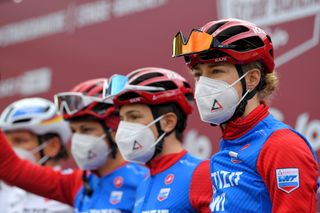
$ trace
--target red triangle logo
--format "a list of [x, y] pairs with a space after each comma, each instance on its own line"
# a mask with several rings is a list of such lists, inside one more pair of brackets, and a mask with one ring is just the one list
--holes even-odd
[[137, 150], [142, 148], [143, 146], [135, 140], [133, 146], [133, 150]]
[[215, 111], [223, 108], [221, 104], [216, 100], [218, 99], [215, 99], [212, 106], [211, 111]]

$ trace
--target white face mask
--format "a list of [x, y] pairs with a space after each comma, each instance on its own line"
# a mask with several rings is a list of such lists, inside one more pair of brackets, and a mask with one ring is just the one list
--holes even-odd
[[36, 163], [36, 159], [32, 153], [33, 152], [29, 151], [16, 147], [13, 147], [13, 149], [16, 154], [20, 159], [27, 160], [33, 163]]
[[106, 135], [105, 134], [100, 137], [90, 135], [74, 133], [72, 137], [71, 152], [77, 164], [81, 169], [88, 170], [92, 170], [100, 168], [104, 163], [106, 163], [108, 155], [110, 154], [111, 150], [109, 146], [104, 139]]
[[231, 85], [221, 80], [217, 80], [202, 76], [199, 79], [196, 84], [195, 93], [195, 97], [197, 105], [202, 121], [219, 125], [223, 123], [232, 117], [235, 112], [236, 108], [243, 99], [250, 91], [248, 89], [241, 99], [240, 99], [236, 90], [233, 86], [246, 76], [247, 73], [243, 75]]
[[49, 157], [47, 156], [43, 156], [42, 158], [37, 161], [34, 155], [36, 153], [42, 150], [47, 146], [47, 142], [45, 142], [30, 151], [16, 147], [13, 147], [14, 152], [15, 152], [18, 157], [24, 160], [27, 160], [33, 163], [37, 163], [37, 164], [41, 165], [49, 159]]
[[164, 133], [156, 140], [154, 135], [152, 131], [149, 127], [159, 121], [165, 116], [161, 116], [147, 125], [140, 124], [123, 121], [121, 121], [118, 127], [116, 135], [116, 142], [121, 153], [124, 159], [128, 161], [140, 163], [146, 163], [151, 159], [155, 152], [155, 147], [160, 140], [164, 137], [166, 133]]

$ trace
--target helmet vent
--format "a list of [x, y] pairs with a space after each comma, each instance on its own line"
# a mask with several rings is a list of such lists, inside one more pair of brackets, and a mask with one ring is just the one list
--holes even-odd
[[86, 91], [81, 92], [85, 95], [88, 95], [92, 89], [93, 89], [99, 85], [97, 84], [93, 84], [95, 85], [92, 85], [88, 88], [86, 88]]
[[46, 112], [50, 110], [50, 106], [47, 106], [44, 110], [44, 112]]
[[268, 35], [267, 34], [267, 39], [268, 39], [271, 44], [272, 42], [271, 37]]
[[15, 120], [13, 123], [14, 124], [21, 123], [25, 123], [26, 121], [26, 123], [32, 120], [29, 118], [26, 119]]
[[131, 99], [140, 97], [139, 94], [138, 94], [134, 92], [128, 92], [126, 93], [125, 93], [119, 96], [118, 99], [121, 101], [125, 101]]
[[191, 88], [190, 84], [184, 81], [183, 83], [185, 88]]
[[137, 85], [144, 81], [148, 80], [149, 79], [156, 78], [154, 77], [159, 77], [163, 76], [163, 74], [156, 72], [150, 72], [152, 73], [148, 73], [141, 76], [136, 79], [129, 84], [133, 85]]
[[178, 88], [176, 84], [175, 84], [171, 81], [160, 81], [162, 82], [158, 82], [150, 84], [147, 86], [161, 87], [165, 89], [166, 91], [171, 90], [177, 89]]
[[98, 104], [91, 109], [92, 111], [100, 115], [104, 115], [106, 112], [112, 105], [107, 103], [100, 103]]
[[273, 49], [272, 48], [269, 52], [272, 57], [274, 57], [273, 53]]
[[264, 46], [264, 44], [262, 40], [257, 36], [253, 36], [251, 37], [250, 37], [236, 41], [230, 44], [236, 46], [236, 47], [232, 49], [235, 49], [237, 51], [242, 52], [255, 49], [260, 47]]
[[217, 35], [216, 39], [220, 42], [222, 42], [230, 38], [231, 37], [232, 37], [241, 33], [243, 33], [248, 31], [250, 30], [246, 27], [242, 26], [234, 26], [224, 30]]
[[207, 31], [208, 34], [212, 34], [214, 32], [219, 28], [226, 23], [228, 22], [226, 21], [222, 22], [220, 22], [210, 27]]
[[202, 53], [200, 53], [198, 57], [202, 60], [209, 60], [213, 58], [217, 58], [222, 57], [227, 55], [227, 54], [221, 51], [217, 50], [209, 50], [209, 51]]
[[189, 93], [185, 94], [185, 96], [191, 106], [195, 105], [194, 104], [194, 97], [193, 93]]

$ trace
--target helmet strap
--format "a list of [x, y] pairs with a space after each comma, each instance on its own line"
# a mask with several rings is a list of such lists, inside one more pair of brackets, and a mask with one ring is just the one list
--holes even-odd
[[111, 155], [114, 160], [116, 158], [117, 150], [118, 149], [116, 144], [112, 137], [111, 133], [112, 131], [112, 129], [108, 127], [107, 126], [104, 120], [101, 120], [99, 121], [103, 128], [105, 133], [106, 133], [106, 137], [111, 148]]
[[[161, 153], [163, 149], [163, 145], [164, 139], [168, 134], [169, 133], [165, 133], [165, 136], [159, 141], [155, 147], [155, 151], [151, 159], [150, 160], [150, 161], [154, 158], [159, 154]], [[164, 132], [161, 128], [160, 122], [157, 122], [155, 123], [157, 131], [159, 136], [163, 134]], [[150, 107], [151, 109], [151, 113], [152, 111], [153, 118], [157, 118], [158, 116], [156, 111], [157, 110], [152, 107]]]
[[92, 187], [90, 186], [89, 181], [87, 176], [87, 172], [88, 171], [84, 170], [82, 175], [82, 179], [84, 187], [85, 195], [89, 196], [90, 197], [91, 197], [94, 191]]
[[[247, 94], [239, 104], [236, 109], [235, 112], [231, 118], [225, 122], [223, 123], [228, 123], [229, 121], [234, 119], [238, 117], [240, 117], [244, 114], [245, 110], [245, 109], [247, 105], [248, 100], [252, 99], [256, 93], [257, 92], [256, 88], [254, 89], [248, 93]], [[242, 97], [244, 96], [247, 91], [246, 81], [245, 78], [243, 78], [240, 80], [242, 87]], [[244, 75], [244, 72], [241, 65], [240, 64], [236, 64], [235, 66], [239, 76], [240, 77]]]

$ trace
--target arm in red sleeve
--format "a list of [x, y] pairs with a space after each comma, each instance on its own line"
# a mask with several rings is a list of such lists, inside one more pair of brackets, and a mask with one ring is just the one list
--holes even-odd
[[45, 167], [33, 164], [27, 161], [19, 159], [11, 148], [2, 132], [0, 132], [0, 179], [10, 184], [10, 185], [14, 185], [32, 193], [68, 204], [72, 206], [74, 205], [74, 198], [77, 192], [80, 188], [82, 184], [81, 179], [82, 171], [75, 171], [63, 174], [58, 171], [54, 171], [51, 167]]
[[201, 162], [197, 168], [195, 170], [192, 177], [190, 188], [190, 195], [189, 193], [190, 201], [192, 206], [197, 212], [202, 213], [211, 213], [209, 206], [212, 199], [213, 194], [211, 177], [210, 174], [210, 161], [208, 160], [204, 160], [206, 161]]
[[[304, 140], [294, 132], [288, 129], [283, 129], [274, 132], [266, 142], [262, 149], [257, 162], [257, 168], [265, 183], [269, 191], [272, 204], [272, 211], [284, 213], [289, 212], [316, 212], [316, 193], [317, 189], [318, 167], [310, 149]], [[299, 178], [293, 180], [294, 183], [300, 184], [296, 186], [289, 181], [299, 173]], [[289, 187], [283, 187], [287, 183], [289, 182]]]

